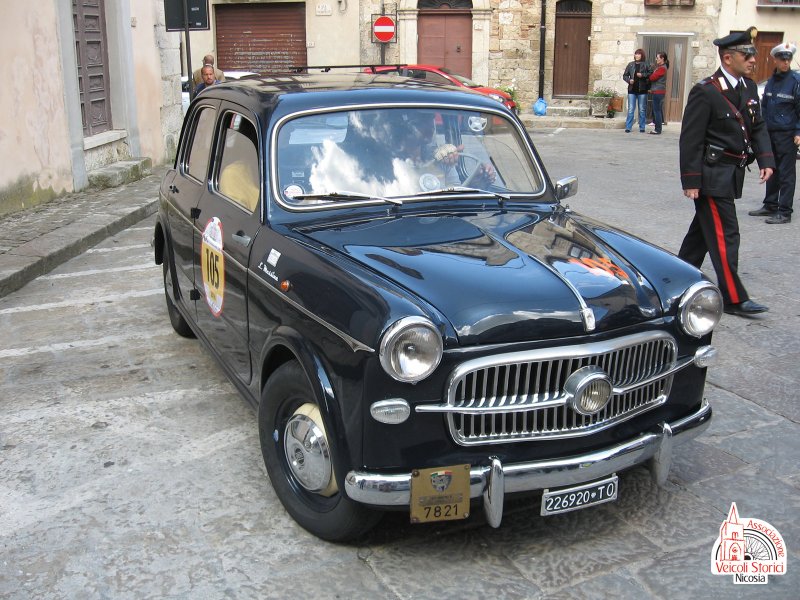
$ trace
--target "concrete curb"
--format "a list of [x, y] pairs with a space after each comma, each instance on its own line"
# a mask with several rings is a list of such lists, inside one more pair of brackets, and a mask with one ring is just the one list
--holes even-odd
[[62, 228], [43, 235], [12, 250], [7, 253], [3, 271], [0, 275], [0, 298], [19, 289], [37, 277], [45, 274], [67, 261], [79, 255], [103, 240], [135, 224], [156, 212], [159, 200], [154, 199], [121, 215], [102, 215], [96, 219], [91, 219], [87, 224]]

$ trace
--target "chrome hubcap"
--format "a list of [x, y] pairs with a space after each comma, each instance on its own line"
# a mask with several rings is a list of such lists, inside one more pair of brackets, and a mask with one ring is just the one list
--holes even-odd
[[284, 432], [284, 447], [286, 460], [293, 475], [303, 488], [311, 492], [329, 495], [336, 491], [332, 475], [333, 473], [330, 451], [318, 409], [314, 405], [306, 404], [299, 408], [289, 420]]

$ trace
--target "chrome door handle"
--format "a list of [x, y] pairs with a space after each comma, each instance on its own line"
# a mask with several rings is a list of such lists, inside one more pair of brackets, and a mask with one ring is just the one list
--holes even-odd
[[240, 231], [232, 235], [232, 239], [243, 246], [247, 247], [250, 243], [252, 238], [246, 235], [241, 231]]

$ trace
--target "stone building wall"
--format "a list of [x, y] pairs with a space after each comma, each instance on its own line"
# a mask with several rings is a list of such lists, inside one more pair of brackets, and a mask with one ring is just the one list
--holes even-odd
[[[716, 53], [711, 41], [719, 35], [718, 26], [721, 0], [697, 0], [694, 7], [678, 6], [651, 7], [644, 4], [644, 0], [596, 0], [592, 3], [591, 46], [589, 61], [589, 91], [601, 87], [611, 87], [624, 94], [626, 88], [621, 76], [635, 49], [641, 45], [640, 32], [655, 33], [693, 34], [690, 41], [689, 81], [696, 81], [716, 68]], [[492, 10], [489, 65], [489, 84], [499, 86], [516, 85], [518, 102], [523, 111], [529, 111], [533, 102], [541, 95], [539, 88], [539, 71], [541, 7], [541, 0], [491, 0]], [[544, 81], [544, 98], [552, 103], [553, 62], [556, 16], [556, 3], [551, 0], [546, 2]]]

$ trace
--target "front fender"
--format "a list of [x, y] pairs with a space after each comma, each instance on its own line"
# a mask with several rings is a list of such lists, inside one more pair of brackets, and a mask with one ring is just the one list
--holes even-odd
[[[319, 407], [329, 440], [333, 447], [333, 462], [337, 480], [341, 490], [347, 472], [360, 463], [361, 417], [360, 409], [357, 405], [360, 398], [354, 398], [355, 401], [343, 406], [341, 389], [337, 389], [333, 382], [342, 379], [333, 374], [333, 366], [323, 360], [322, 353], [297, 331], [290, 327], [282, 326], [275, 330], [263, 348], [260, 359], [262, 367], [260, 381], [261, 391], [272, 373], [281, 365], [292, 360], [297, 360], [304, 371], [313, 396]], [[359, 444], [350, 444], [351, 440], [357, 440]]]

